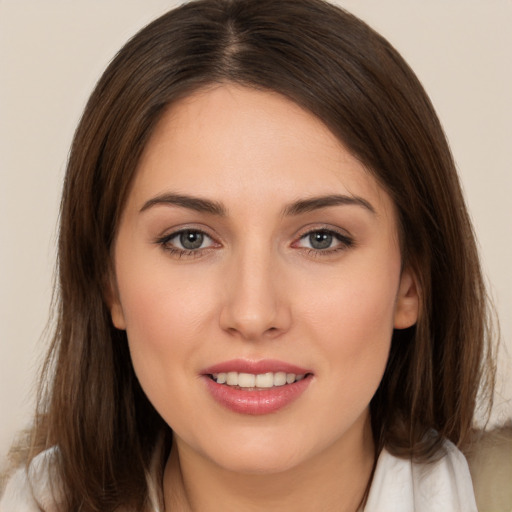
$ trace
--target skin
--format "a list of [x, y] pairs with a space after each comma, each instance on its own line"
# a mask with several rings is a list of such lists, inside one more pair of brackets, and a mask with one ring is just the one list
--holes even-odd
[[[111, 312], [115, 327], [126, 330], [135, 371], [149, 399], [174, 432], [174, 445], [164, 473], [164, 495], [167, 508], [204, 511], [233, 510], [357, 510], [364, 493], [374, 464], [374, 449], [369, 423], [369, 403], [384, 373], [393, 329], [414, 325], [418, 312], [418, 297], [414, 274], [402, 268], [395, 209], [391, 199], [369, 172], [318, 119], [279, 95], [225, 83], [196, 93], [172, 106], [159, 123], [144, 152], [122, 216], [115, 244]], [[276, 359], [310, 369], [312, 376], [308, 388], [297, 400], [274, 413], [256, 416], [232, 412], [215, 401], [207, 391], [200, 373], [210, 365], [237, 358], [251, 360]], [[220, 203], [225, 213], [198, 211], [188, 206], [159, 202], [163, 194], [187, 195]], [[291, 203], [334, 194], [350, 197], [350, 202], [290, 213]], [[185, 228], [206, 232], [201, 247], [184, 253], [176, 232]], [[327, 234], [328, 247], [319, 249], [307, 233]]]

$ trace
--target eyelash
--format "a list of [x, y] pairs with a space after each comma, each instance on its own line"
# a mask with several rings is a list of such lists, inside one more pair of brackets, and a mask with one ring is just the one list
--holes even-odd
[[[199, 229], [182, 229], [156, 239], [155, 243], [159, 245], [168, 253], [179, 258], [188, 257], [195, 258], [203, 255], [220, 244], [205, 232]], [[291, 246], [303, 250], [308, 256], [319, 257], [329, 256], [348, 249], [355, 245], [355, 241], [350, 237], [331, 229], [319, 228], [312, 229], [302, 234]], [[190, 233], [203, 236], [209, 239], [213, 242], [210, 246], [202, 248], [192, 249], [181, 249], [170, 244], [171, 240], [176, 238], [185, 233]], [[303, 247], [295, 245], [313, 234], [321, 234], [331, 236], [340, 244], [336, 247], [323, 249], [316, 249], [312, 247]]]
[[[176, 231], [162, 237], [161, 237], [154, 241], [163, 248], [168, 253], [179, 258], [185, 257], [189, 257], [193, 258], [202, 256], [207, 251], [211, 250], [215, 245], [219, 246], [220, 244], [216, 243], [211, 236], [209, 236], [204, 230], [187, 228]], [[185, 233], [200, 235], [212, 241], [212, 245], [208, 247], [193, 249], [183, 249], [173, 246], [170, 242], [174, 239]]]
[[294, 245], [303, 240], [305, 240], [312, 235], [317, 234], [332, 236], [334, 240], [340, 244], [332, 248], [320, 249], [316, 249], [312, 247], [298, 247], [301, 249], [309, 256], [316, 257], [328, 257], [340, 252], [347, 250], [355, 245], [354, 239], [333, 229], [321, 228], [315, 228], [317, 229], [312, 229], [302, 234]]

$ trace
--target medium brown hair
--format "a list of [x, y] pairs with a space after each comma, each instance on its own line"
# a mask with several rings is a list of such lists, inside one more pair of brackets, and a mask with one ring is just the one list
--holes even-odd
[[429, 461], [445, 437], [462, 447], [470, 434], [479, 386], [492, 355], [486, 347], [487, 317], [486, 298], [473, 234], [453, 160], [437, 117], [419, 81], [394, 48], [358, 18], [321, 0], [197, 0], [169, 12], [139, 32], [116, 56], [93, 91], [75, 135], [65, 180], [60, 219], [57, 327], [45, 368], [38, 416], [33, 435], [33, 453], [58, 444], [60, 472], [69, 510], [112, 510], [121, 505], [142, 509], [147, 493], [145, 474], [159, 433], [172, 434], [139, 387], [130, 359], [125, 332], [114, 329], [104, 295], [111, 270], [111, 250], [119, 219], [142, 151], [164, 111], [171, 104], [210, 84], [229, 82], [280, 93], [321, 119], [390, 194], [398, 210], [403, 262], [416, 272], [421, 296], [421, 313], [415, 327], [394, 332], [389, 360], [382, 382], [371, 403], [371, 418], [377, 453], [383, 446], [396, 455]]

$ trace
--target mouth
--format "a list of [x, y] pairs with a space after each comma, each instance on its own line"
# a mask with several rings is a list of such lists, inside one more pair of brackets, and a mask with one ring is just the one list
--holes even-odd
[[245, 390], [249, 391], [256, 390], [264, 390], [272, 388], [285, 386], [293, 384], [311, 375], [310, 373], [297, 374], [293, 373], [288, 373], [283, 371], [275, 372], [268, 372], [256, 374], [241, 372], [232, 371], [228, 372], [223, 372], [208, 374], [208, 377], [218, 384], [225, 385], [235, 389]]
[[271, 360], [257, 361], [233, 360], [210, 367], [202, 373], [208, 392], [217, 403], [233, 412], [241, 414], [260, 415], [277, 412], [299, 399], [306, 391], [313, 380], [313, 373], [307, 369], [279, 361]]

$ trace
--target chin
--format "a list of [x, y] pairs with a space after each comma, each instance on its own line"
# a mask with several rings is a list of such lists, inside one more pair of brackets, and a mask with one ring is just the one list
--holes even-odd
[[295, 433], [285, 432], [277, 432], [273, 428], [271, 431], [261, 432], [244, 432], [232, 433], [214, 443], [212, 438], [203, 452], [213, 463], [227, 471], [242, 474], [251, 474], [258, 475], [282, 473], [299, 466], [313, 456], [316, 450], [320, 451], [322, 447], [309, 446], [311, 442], [311, 437], [306, 438], [306, 432], [301, 432], [295, 428]]
[[[254, 451], [241, 450], [226, 457], [225, 454], [214, 461], [225, 470], [231, 472], [238, 474], [251, 475], [268, 475], [282, 473], [290, 470], [298, 466], [304, 457], [303, 452], [300, 457], [296, 457], [297, 453], [286, 453], [281, 450], [274, 450], [262, 449]], [[300, 449], [295, 452], [301, 453]]]

